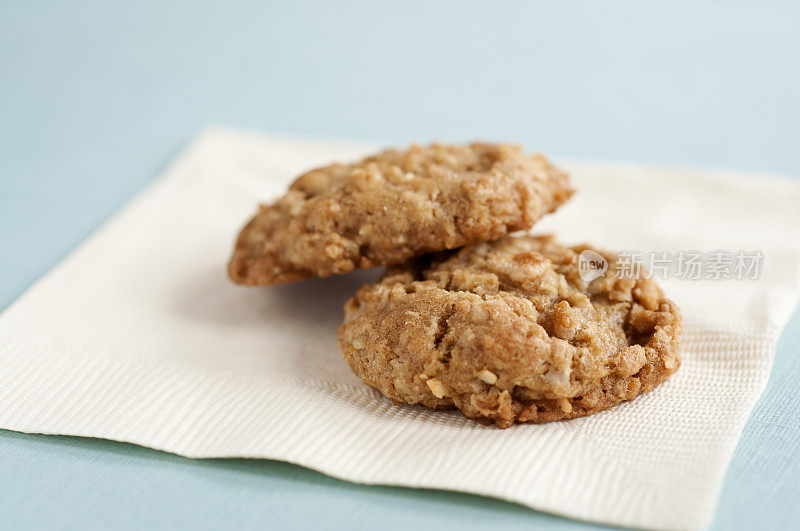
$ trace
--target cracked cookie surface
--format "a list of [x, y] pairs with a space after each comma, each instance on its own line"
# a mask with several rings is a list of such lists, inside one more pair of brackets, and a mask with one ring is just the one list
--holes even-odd
[[[516, 422], [541, 422], [588, 415], [606, 409], [655, 388], [679, 368], [680, 312], [651, 278], [616, 278], [616, 255], [586, 246], [565, 247], [550, 236], [511, 236], [449, 252], [430, 255], [389, 268], [379, 283], [363, 286], [345, 306], [345, 321], [339, 328], [338, 343], [346, 361], [363, 381], [398, 403], [422, 404], [432, 408], [458, 408], [468, 417], [505, 428]], [[584, 249], [600, 253], [610, 264], [604, 275], [586, 284], [579, 275], [578, 257]]]
[[284, 195], [271, 204], [261, 206], [259, 211], [241, 231], [228, 267], [229, 276], [238, 284], [269, 285], [348, 272], [354, 269], [395, 264], [425, 253], [451, 249], [500, 237], [512, 232], [530, 228], [539, 218], [559, 207], [573, 193], [567, 174], [555, 168], [542, 155], [527, 155], [516, 145], [475, 143], [466, 145], [412, 145], [408, 150], [388, 150], [351, 164], [336, 164], [309, 171], [295, 180]]

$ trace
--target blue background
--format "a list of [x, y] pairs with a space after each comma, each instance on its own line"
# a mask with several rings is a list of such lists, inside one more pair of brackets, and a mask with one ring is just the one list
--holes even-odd
[[[341, 3], [201, 2], [0, 2], [0, 308], [5, 307], [158, 173], [169, 158], [205, 124], [227, 124], [272, 132], [350, 138], [399, 144], [414, 140], [512, 139], [554, 156], [716, 166], [800, 175], [800, 68], [800, 8], [791, 2], [759, 1], [643, 2], [345, 2]], [[553, 529], [586, 526], [498, 501], [459, 494], [346, 484], [288, 464], [265, 461], [194, 461], [129, 445], [95, 440], [29, 435], [0, 431], [0, 528], [102, 528], [264, 526], [407, 529], [478, 528], [496, 524]], [[793, 527], [800, 521], [800, 316], [796, 315], [780, 340], [773, 378], [749, 422], [726, 479], [714, 528]]]

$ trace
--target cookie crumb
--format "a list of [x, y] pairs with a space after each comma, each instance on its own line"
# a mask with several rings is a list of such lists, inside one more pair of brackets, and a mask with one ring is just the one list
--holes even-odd
[[477, 376], [480, 380], [489, 385], [494, 385], [497, 381], [498, 378], [496, 374], [492, 372], [487, 369], [483, 369], [483, 370], [479, 372]]
[[427, 379], [426, 383], [433, 395], [440, 399], [446, 395], [446, 388], [440, 379], [436, 378], [431, 379]]

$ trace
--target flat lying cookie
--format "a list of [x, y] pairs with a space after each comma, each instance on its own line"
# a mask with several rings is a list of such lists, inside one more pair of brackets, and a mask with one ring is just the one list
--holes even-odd
[[564, 247], [549, 236], [511, 236], [446, 253], [425, 257], [390, 268], [379, 283], [363, 286], [345, 306], [345, 322], [339, 327], [338, 342], [345, 359], [362, 380], [396, 402], [424, 405], [435, 409], [457, 407], [468, 417], [506, 427], [516, 422], [540, 422], [590, 415], [654, 389], [679, 367], [680, 312], [674, 303], [667, 299], [653, 280], [641, 278], [616, 278], [616, 256], [596, 250], [610, 263], [607, 272], [587, 285], [578, 274], [578, 255], [588, 246]]
[[240, 233], [228, 270], [231, 279], [240, 284], [267, 285], [348, 272], [354, 269], [394, 264], [425, 253], [449, 249], [500, 237], [514, 231], [530, 228], [539, 218], [559, 207], [573, 193], [567, 175], [555, 168], [541, 155], [525, 155], [518, 145], [477, 144], [412, 146], [406, 151], [389, 150], [352, 164], [336, 164], [310, 171], [295, 180], [286, 194], [270, 205], [264, 205]]

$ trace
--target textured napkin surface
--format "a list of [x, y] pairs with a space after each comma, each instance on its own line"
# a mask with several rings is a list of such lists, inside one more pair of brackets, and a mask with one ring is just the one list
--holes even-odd
[[288, 461], [356, 482], [448, 489], [498, 497], [575, 518], [636, 527], [700, 529], [710, 524], [723, 476], [747, 416], [767, 381], [777, 339], [800, 296], [800, 187], [788, 181], [705, 170], [674, 170], [603, 164], [565, 164], [580, 191], [571, 203], [536, 228], [555, 232], [567, 243], [589, 242], [612, 249], [677, 252], [684, 250], [762, 251], [763, 255], [759, 280], [664, 280], [662, 286], [684, 313], [684, 364], [675, 376], [653, 392], [614, 409], [583, 419], [499, 430], [479, 425], [456, 413], [395, 406], [361, 383], [350, 371], [336, 348], [335, 336], [344, 303], [362, 283], [376, 279], [378, 270], [269, 288], [238, 288], [225, 279], [225, 265], [236, 233], [260, 201], [276, 197], [299, 171], [334, 160], [360, 157], [366, 146], [267, 138], [226, 130], [211, 130], [201, 135], [157, 180], [0, 316], [0, 429], [99, 437], [130, 442], [193, 457], [261, 457]]

